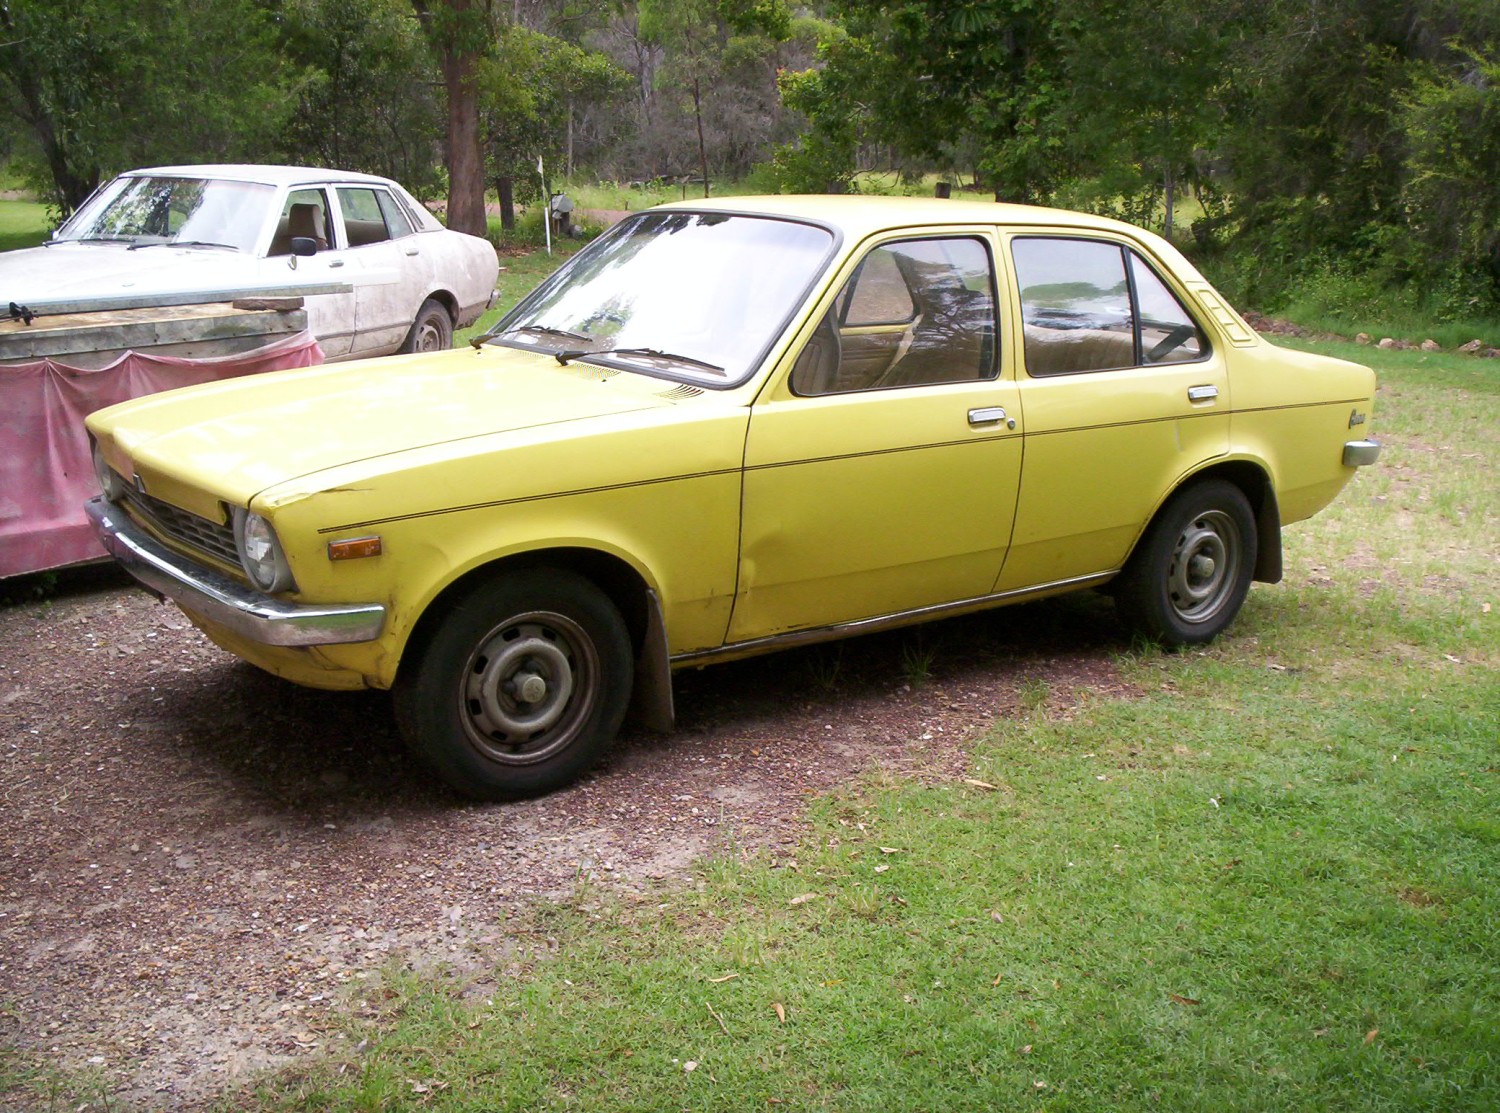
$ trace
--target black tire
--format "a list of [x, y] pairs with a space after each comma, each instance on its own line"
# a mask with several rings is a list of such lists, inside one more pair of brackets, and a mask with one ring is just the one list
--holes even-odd
[[1133, 630], [1168, 647], [1206, 643], [1225, 629], [1238, 613], [1247, 595], [1256, 559], [1258, 541], [1254, 515], [1241, 489], [1223, 480], [1204, 480], [1180, 490], [1169, 500], [1152, 522], [1114, 586], [1116, 605], [1123, 620]]
[[412, 326], [399, 350], [402, 353], [429, 352], [446, 350], [452, 346], [453, 322], [445, 306], [434, 299], [427, 299], [422, 303]]
[[453, 600], [403, 662], [394, 693], [398, 726], [408, 745], [456, 790], [479, 799], [496, 800], [538, 795], [564, 786], [592, 766], [619, 730], [633, 686], [633, 658], [629, 636], [617, 609], [600, 589], [582, 576], [563, 570], [529, 569], [502, 573], [467, 590]]

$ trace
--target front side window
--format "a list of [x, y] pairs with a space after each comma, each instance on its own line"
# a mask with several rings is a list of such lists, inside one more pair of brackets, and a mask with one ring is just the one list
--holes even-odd
[[1012, 245], [1022, 304], [1026, 369], [1033, 375], [1065, 374], [1197, 360], [1207, 353], [1206, 337], [1178, 298], [1138, 254], [1118, 243], [1065, 237], [1017, 237]]
[[322, 189], [307, 188], [290, 191], [282, 212], [269, 254], [273, 256], [291, 255], [292, 239], [300, 237], [312, 239], [320, 252], [334, 245], [328, 212], [329, 208], [326, 195]]
[[794, 366], [790, 383], [796, 394], [816, 395], [896, 387], [970, 381], [993, 377], [995, 370], [995, 286], [990, 252], [983, 240], [970, 237], [910, 239], [879, 245], [864, 257]]

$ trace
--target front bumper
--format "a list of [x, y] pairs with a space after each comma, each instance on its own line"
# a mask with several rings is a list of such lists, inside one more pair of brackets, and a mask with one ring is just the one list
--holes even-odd
[[224, 628], [248, 640], [270, 646], [294, 647], [369, 642], [381, 636], [387, 611], [382, 604], [298, 605], [271, 598], [161, 545], [117, 507], [99, 496], [86, 504], [86, 512], [104, 548], [148, 589], [175, 602], [187, 613]]
[[1380, 455], [1381, 446], [1378, 442], [1371, 440], [1358, 440], [1345, 442], [1342, 460], [1344, 467], [1358, 467], [1367, 466], [1375, 463]]

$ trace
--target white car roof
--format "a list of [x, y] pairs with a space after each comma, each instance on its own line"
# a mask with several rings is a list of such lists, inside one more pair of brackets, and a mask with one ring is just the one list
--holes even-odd
[[211, 178], [259, 183], [277, 186], [290, 186], [326, 182], [349, 182], [367, 184], [392, 184], [389, 179], [362, 173], [323, 168], [246, 164], [200, 164], [145, 168], [128, 171], [120, 176], [171, 176]]

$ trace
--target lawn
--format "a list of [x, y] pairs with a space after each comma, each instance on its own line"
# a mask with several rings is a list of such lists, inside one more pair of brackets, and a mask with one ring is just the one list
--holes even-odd
[[0, 252], [38, 245], [45, 239], [52, 226], [46, 206], [40, 203], [18, 200], [0, 200]]
[[811, 804], [801, 848], [775, 859], [727, 841], [692, 884], [632, 898], [583, 885], [570, 903], [534, 906], [516, 937], [525, 961], [498, 977], [500, 992], [471, 1004], [451, 980], [395, 972], [350, 1004], [338, 1053], [226, 1100], [225, 1109], [739, 1110], [757, 1108], [856, 1110], [1492, 1110], [1500, 1107], [1500, 776], [1495, 471], [1500, 395], [1491, 369], [1459, 356], [1379, 352], [1383, 383], [1375, 427], [1388, 449], [1323, 516], [1288, 529], [1286, 582], [1257, 588], [1232, 633], [1207, 649], [1170, 655], [1142, 645], [1119, 662], [1131, 694], [1108, 698], [1036, 689], [974, 747], [962, 778], [871, 779]]

